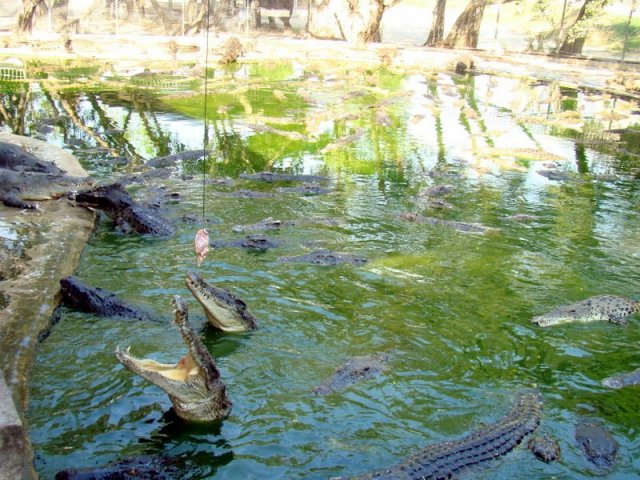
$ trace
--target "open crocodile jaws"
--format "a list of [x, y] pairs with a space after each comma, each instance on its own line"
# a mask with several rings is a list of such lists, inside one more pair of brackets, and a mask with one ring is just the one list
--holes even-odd
[[532, 322], [544, 327], [563, 323], [576, 322], [608, 321], [622, 325], [626, 324], [626, 317], [632, 313], [640, 311], [640, 303], [629, 298], [612, 295], [602, 295], [589, 298], [585, 300], [568, 305], [561, 306], [546, 314], [532, 318]]
[[181, 297], [175, 295], [172, 302], [175, 309], [175, 321], [188, 348], [188, 353], [174, 365], [164, 364], [148, 359], [139, 359], [129, 354], [129, 349], [123, 351], [117, 348], [115, 352], [116, 359], [126, 367], [165, 391], [169, 396], [177, 415], [184, 420], [194, 422], [205, 422], [218, 420], [228, 416], [232, 405], [226, 394], [226, 387], [221, 378], [213, 358], [189, 323], [187, 305]]
[[229, 332], [236, 332], [257, 329], [257, 324], [256, 319], [247, 309], [246, 304], [232, 293], [227, 290], [210, 285], [198, 274], [194, 272], [188, 272], [185, 281], [187, 287], [204, 308], [209, 324], [218, 329]]
[[541, 418], [543, 406], [539, 393], [532, 392], [521, 395], [516, 404], [507, 414], [495, 423], [484, 426], [457, 440], [447, 441], [430, 445], [411, 456], [400, 464], [390, 468], [357, 476], [352, 478], [360, 480], [420, 480], [454, 478], [461, 470], [504, 455], [516, 447], [524, 437], [537, 429]]

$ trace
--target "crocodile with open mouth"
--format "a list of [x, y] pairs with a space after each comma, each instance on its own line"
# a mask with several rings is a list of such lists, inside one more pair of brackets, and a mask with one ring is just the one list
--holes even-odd
[[231, 410], [232, 404], [226, 393], [226, 386], [222, 381], [214, 360], [202, 341], [189, 324], [187, 305], [181, 297], [176, 295], [172, 301], [175, 311], [175, 321], [188, 348], [188, 353], [174, 365], [160, 363], [153, 360], [136, 358], [129, 353], [129, 349], [124, 351], [117, 348], [115, 352], [116, 359], [131, 371], [144, 378], [160, 388], [168, 394], [177, 415], [184, 420], [194, 422], [206, 422], [219, 420], [228, 416]]
[[185, 281], [187, 287], [198, 301], [204, 308], [209, 324], [215, 328], [229, 332], [236, 332], [257, 329], [258, 325], [255, 317], [248, 311], [245, 303], [228, 290], [216, 287], [209, 284], [198, 274], [194, 272], [188, 272]]

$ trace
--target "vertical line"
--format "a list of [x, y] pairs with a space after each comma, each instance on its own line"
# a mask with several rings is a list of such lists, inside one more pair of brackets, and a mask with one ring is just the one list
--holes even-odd
[[205, 83], [204, 90], [204, 121], [203, 144], [203, 151], [204, 155], [203, 162], [203, 172], [202, 195], [202, 222], [205, 223], [205, 206], [206, 184], [206, 170], [208, 155], [207, 156], [208, 136], [207, 114], [208, 94], [208, 64], [209, 42], [210, 12], [210, 0], [207, 0], [206, 23], [205, 59], [204, 79]]

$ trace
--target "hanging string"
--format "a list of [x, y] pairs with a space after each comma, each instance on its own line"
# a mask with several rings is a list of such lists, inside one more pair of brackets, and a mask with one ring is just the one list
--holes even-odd
[[[202, 224], [206, 225], [205, 212], [206, 184], [206, 174], [208, 155], [207, 146], [208, 148], [208, 123], [207, 119], [208, 95], [208, 64], [209, 42], [210, 14], [210, 0], [207, 0], [206, 15], [206, 36], [205, 45], [204, 92], [204, 121], [203, 142], [202, 181]], [[209, 251], [209, 242], [208, 231], [203, 227], [197, 231], [194, 241], [194, 247], [196, 255], [196, 262], [199, 267]]]
[[206, 171], [208, 156], [207, 148], [208, 146], [208, 124], [207, 120], [208, 108], [208, 65], [209, 43], [210, 13], [210, 0], [206, 0], [207, 5], [206, 8], [206, 33], [205, 48], [204, 91], [204, 121], [203, 144], [203, 151], [204, 155], [203, 162], [202, 199], [202, 223], [205, 224], [205, 205], [206, 183]]

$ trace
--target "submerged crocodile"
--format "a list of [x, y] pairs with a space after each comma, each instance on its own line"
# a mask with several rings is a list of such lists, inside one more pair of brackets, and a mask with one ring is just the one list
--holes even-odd
[[387, 362], [390, 356], [383, 354], [377, 354], [375, 355], [354, 357], [348, 360], [345, 364], [338, 368], [331, 378], [313, 389], [313, 392], [319, 395], [326, 395], [341, 390], [358, 381], [374, 377], [387, 369]]
[[483, 426], [471, 433], [457, 440], [452, 440], [430, 445], [393, 467], [349, 478], [361, 480], [417, 480], [453, 478], [463, 469], [494, 459], [511, 451], [529, 434], [536, 430], [541, 418], [543, 406], [541, 396], [536, 393], [526, 393], [520, 396], [515, 406], [503, 417], [495, 423]]
[[117, 229], [125, 233], [134, 232], [144, 234], [163, 236], [173, 235], [175, 229], [166, 220], [158, 216], [153, 210], [134, 201], [121, 184], [117, 183], [98, 187], [80, 192], [74, 197], [77, 203], [102, 210], [116, 222]]
[[284, 193], [291, 193], [300, 194], [304, 196], [313, 196], [327, 194], [332, 192], [332, 190], [315, 185], [304, 184], [303, 186], [295, 187], [282, 187], [278, 188], [278, 191]]
[[115, 352], [116, 359], [134, 373], [141, 376], [160, 388], [168, 394], [177, 415], [184, 420], [195, 422], [205, 422], [218, 420], [229, 416], [232, 405], [226, 394], [226, 387], [221, 378], [213, 358], [189, 323], [187, 306], [182, 297], [175, 295], [172, 302], [175, 309], [175, 321], [188, 348], [188, 353], [174, 365], [164, 364], [148, 359], [137, 359], [129, 353], [129, 349], [124, 351], [117, 348]]
[[91, 287], [79, 280], [77, 277], [70, 276], [60, 280], [61, 288], [62, 300], [66, 305], [79, 310], [103, 316], [112, 316], [148, 320], [150, 317], [146, 314], [128, 305], [117, 297], [113, 293], [103, 289]]
[[234, 232], [239, 233], [247, 231], [268, 230], [278, 230], [283, 227], [296, 225], [294, 221], [287, 221], [277, 220], [272, 217], [269, 217], [254, 224], [246, 225], [235, 225], [232, 229]]
[[640, 311], [640, 302], [624, 297], [612, 295], [598, 295], [572, 304], [561, 306], [546, 314], [534, 317], [532, 322], [544, 327], [563, 323], [576, 322], [608, 321], [622, 325], [627, 323], [626, 317], [632, 313]]
[[124, 459], [113, 463], [96, 468], [71, 468], [59, 471], [55, 476], [55, 480], [111, 480], [133, 478], [141, 479], [168, 480], [179, 478], [181, 473], [185, 467], [185, 462], [180, 458], [163, 455], [156, 456], [144, 456]]
[[425, 223], [433, 225], [439, 225], [449, 227], [461, 232], [470, 233], [483, 233], [481, 234], [498, 231], [497, 229], [478, 224], [459, 221], [445, 220], [433, 217], [424, 216], [417, 213], [409, 212], [407, 213], [403, 213], [399, 216], [405, 220], [417, 223]]
[[335, 265], [344, 263], [348, 263], [356, 265], [364, 265], [368, 261], [366, 258], [351, 254], [332, 252], [328, 250], [319, 250], [307, 254], [296, 256], [287, 256], [279, 257], [278, 260], [285, 263], [310, 263], [318, 265]]
[[294, 174], [289, 174], [270, 172], [260, 172], [251, 174], [245, 173], [241, 174], [240, 178], [252, 180], [259, 180], [267, 182], [291, 181], [314, 182], [325, 182], [330, 181], [328, 177], [316, 175]]
[[78, 177], [48, 173], [21, 171], [0, 168], [0, 199], [6, 206], [24, 209], [38, 209], [38, 204], [31, 201], [47, 200], [59, 198], [65, 196], [68, 192], [90, 187], [93, 182], [89, 177]]
[[201, 304], [205, 311], [209, 324], [215, 328], [229, 332], [236, 332], [257, 329], [258, 325], [255, 317], [248, 311], [245, 303], [228, 290], [216, 287], [209, 284], [198, 274], [194, 272], [188, 272], [185, 281], [187, 287], [196, 299]]
[[262, 251], [278, 247], [279, 244], [263, 235], [257, 234], [248, 235], [241, 239], [237, 240], [215, 240], [210, 243], [213, 248], [234, 247], [239, 247], [251, 250], [255, 250]]
[[161, 168], [175, 166], [178, 161], [193, 160], [197, 160], [201, 158], [205, 155], [205, 151], [202, 149], [197, 150], [188, 150], [165, 156], [158, 157], [148, 160], [145, 164], [146, 167]]
[[576, 426], [575, 439], [582, 449], [589, 461], [601, 469], [609, 469], [613, 464], [617, 455], [618, 445], [616, 441], [609, 431], [606, 430], [603, 426], [591, 421], [581, 423]]
[[604, 379], [602, 382], [603, 385], [608, 387], [617, 389], [629, 386], [633, 386], [640, 385], [640, 368], [639, 368], [631, 372], [615, 375]]
[[242, 189], [231, 192], [214, 192], [214, 195], [219, 196], [227, 197], [244, 198], [250, 199], [259, 198], [265, 198], [274, 197], [274, 193]]

